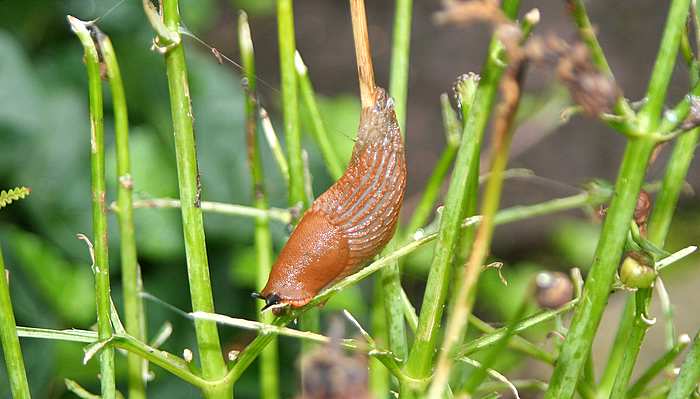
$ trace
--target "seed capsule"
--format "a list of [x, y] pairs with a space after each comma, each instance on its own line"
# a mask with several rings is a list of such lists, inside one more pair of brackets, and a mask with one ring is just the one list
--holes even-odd
[[627, 254], [620, 267], [619, 274], [620, 280], [627, 288], [651, 288], [657, 276], [657, 273], [653, 266], [654, 264], [653, 260], [643, 253], [637, 252], [631, 252]]
[[557, 309], [573, 298], [573, 285], [568, 276], [560, 272], [542, 272], [537, 274], [535, 279], [536, 287], [536, 299], [539, 306], [543, 308], [552, 309]]

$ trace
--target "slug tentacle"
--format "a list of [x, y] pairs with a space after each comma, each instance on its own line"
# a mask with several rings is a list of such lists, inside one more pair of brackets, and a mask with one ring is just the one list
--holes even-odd
[[403, 141], [393, 108], [393, 101], [382, 88], [376, 88], [373, 106], [362, 109], [357, 138], [349, 164], [343, 176], [325, 192], [316, 199], [309, 210], [305, 213], [274, 264], [267, 284], [258, 296], [266, 301], [266, 307], [285, 303], [295, 307], [303, 306], [323, 288], [352, 273], [377, 254], [389, 242], [395, 230], [405, 191], [406, 179], [406, 168]]

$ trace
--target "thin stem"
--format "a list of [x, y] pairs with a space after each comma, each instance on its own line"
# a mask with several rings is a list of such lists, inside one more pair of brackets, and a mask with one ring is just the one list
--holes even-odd
[[285, 140], [287, 150], [287, 156], [289, 163], [289, 195], [288, 202], [291, 207], [302, 203], [304, 208], [308, 207], [309, 202], [304, 192], [304, 171], [301, 148], [301, 138], [299, 126], [298, 99], [297, 74], [294, 63], [296, 46], [295, 41], [293, 6], [293, 0], [277, 0], [277, 9], [278, 32], [282, 99]]
[[[450, 355], [453, 347], [462, 339], [468, 325], [468, 319], [475, 295], [474, 288], [491, 245], [494, 227], [494, 219], [500, 203], [503, 180], [503, 174], [506, 169], [513, 132], [513, 124], [521, 96], [521, 87], [525, 69], [522, 60], [509, 60], [514, 64], [510, 65], [502, 84], [503, 100], [499, 107], [494, 124], [491, 174], [484, 195], [482, 209], [482, 218], [471, 253], [458, 284], [451, 303], [452, 307], [448, 316], [445, 336], [441, 350], [432, 384], [427, 396], [437, 399], [441, 397], [448, 383], [452, 363]], [[478, 384], [468, 385], [468, 392]]]
[[57, 330], [29, 327], [17, 327], [17, 336], [25, 338], [32, 338], [54, 340], [69, 342], [92, 343], [98, 341], [98, 334], [94, 331], [70, 329], [68, 330]]
[[[531, 379], [525, 379], [523, 380], [510, 380], [510, 384], [519, 390], [527, 390], [540, 391], [544, 392], [547, 388], [547, 383], [543, 381]], [[478, 393], [486, 393], [503, 390], [510, 389], [510, 386], [502, 382], [497, 381], [489, 382], [488, 381], [481, 384], [478, 389]]]
[[[292, 321], [299, 314], [304, 312], [307, 308], [317, 306], [327, 301], [330, 297], [348, 287], [355, 284], [381, 269], [393, 261], [429, 244], [438, 238], [439, 233], [432, 233], [402, 246], [395, 251], [382, 257], [354, 274], [345, 278], [322, 292], [309, 302], [306, 307], [276, 318], [272, 324], [278, 326], [282, 326]], [[496, 225], [516, 222], [534, 217], [583, 207], [596, 206], [609, 199], [612, 193], [592, 195], [583, 193], [575, 195], [532, 205], [511, 207], [498, 212], [495, 218]], [[235, 381], [255, 359], [271, 338], [267, 336], [261, 335], [251, 342], [241, 353], [226, 379]], [[547, 311], [527, 319], [514, 328], [514, 332], [517, 333], [533, 325], [552, 318], [557, 314], [570, 310], [579, 300], [575, 299], [555, 311]], [[478, 225], [481, 217], [475, 216], [463, 220], [460, 227], [462, 229]], [[486, 347], [491, 344], [488, 337], [478, 343]], [[498, 332], [494, 336], [498, 341]]]
[[[380, 273], [383, 289], [383, 301], [387, 323], [386, 324], [390, 349], [395, 356], [403, 361], [408, 356], [408, 345], [405, 328], [403, 304], [401, 296], [402, 287], [401, 285], [399, 265], [398, 260], [395, 260], [386, 267], [382, 269]], [[386, 246], [383, 253], [387, 254], [393, 252], [397, 247], [397, 239], [395, 238]]]
[[[99, 339], [106, 340], [112, 336], [112, 327], [110, 319], [110, 292], [108, 250], [106, 200], [103, 105], [100, 71], [100, 62], [96, 46], [91, 37], [90, 30], [92, 26], [68, 15], [68, 20], [74, 33], [78, 36], [84, 49], [84, 57], [88, 75], [91, 134], [90, 146], [92, 207], [92, 220], [94, 251], [94, 266], [98, 332]], [[112, 348], [107, 348], [100, 354], [100, 376], [102, 397], [106, 399], [112, 399], [116, 397], [114, 359], [114, 352]]]
[[[494, 345], [502, 339], [507, 332], [507, 327], [502, 327], [480, 337], [459, 346], [455, 350], [455, 357], [469, 356], [474, 353], [481, 351]], [[526, 318], [514, 324], [512, 328], [512, 333], [517, 334], [533, 326], [552, 319], [559, 315], [567, 312], [574, 308], [580, 301], [580, 298], [575, 298], [559, 308], [555, 310], [546, 310]]]
[[686, 176], [694, 156], [698, 139], [700, 133], [700, 129], [696, 128], [677, 139], [669, 159], [663, 180], [661, 189], [656, 196], [653, 210], [649, 220], [648, 238], [651, 242], [660, 247], [664, 246], [676, 206], [685, 181]]
[[[245, 124], [248, 160], [251, 174], [252, 189], [255, 207], [264, 212], [268, 209], [269, 203], [265, 187], [264, 171], [258, 143], [257, 120], [256, 81], [254, 53], [250, 30], [246, 13], [241, 11], [238, 22], [239, 37], [239, 46], [246, 82], [244, 86], [245, 95]], [[255, 221], [255, 245], [257, 265], [257, 289], [261, 290], [266, 283], [272, 266], [273, 256], [272, 238], [270, 233], [269, 218], [265, 216], [258, 216]], [[262, 398], [270, 399], [279, 398], [278, 361], [278, 349], [277, 340], [272, 340], [268, 346], [261, 352], [259, 375], [260, 385], [260, 393]], [[262, 312], [263, 303], [258, 303], [258, 320], [264, 323], [271, 323], [274, 317], [270, 312]]]
[[[459, 124], [453, 111], [446, 93], [440, 96], [443, 119], [443, 127], [447, 131], [446, 136], [448, 138], [446, 147], [443, 151], [439, 159], [433, 168], [433, 172], [424, 187], [420, 200], [413, 213], [405, 231], [409, 239], [418, 229], [426, 224], [432, 212], [440, 192], [441, 187], [453, 163], [459, 147]], [[449, 139], [453, 137], [457, 139]]]
[[643, 180], [648, 160], [654, 145], [652, 141], [641, 139], [634, 139], [628, 145], [624, 154], [613, 198], [603, 225], [598, 245], [583, 293], [584, 299], [576, 310], [574, 317], [552, 376], [546, 398], [571, 398], [584, 364], [608, 297], [618, 263], [620, 259], [639, 191]]
[[[309, 198], [305, 195], [304, 172], [304, 165], [301, 146], [301, 137], [299, 125], [297, 76], [295, 65], [295, 53], [296, 49], [294, 23], [293, 0], [277, 0], [277, 14], [281, 83], [284, 128], [287, 150], [287, 156], [289, 163], [289, 188], [288, 205], [293, 206], [302, 205], [303, 210], [309, 206]], [[300, 322], [302, 329], [310, 331], [317, 330], [319, 325], [319, 314], [317, 310], [313, 310], [301, 317]], [[302, 346], [303, 351], [307, 351], [310, 347], [305, 342]]]
[[277, 164], [279, 170], [288, 188], [289, 187], [290, 181], [289, 165], [283, 151], [281, 145], [272, 125], [269, 115], [265, 109], [258, 104], [262, 130], [264, 134], [269, 147]]
[[660, 46], [649, 83], [646, 100], [638, 115], [639, 132], [652, 132], [658, 127], [666, 97], [666, 93], [676, 61], [676, 57], [690, 6], [690, 0], [673, 0], [671, 4]]
[[679, 343], [669, 350], [648, 367], [631, 387], [627, 390], [626, 395], [627, 398], [635, 398], [639, 397], [649, 383], [669, 365], [673, 362], [680, 353], [687, 347], [690, 342], [690, 338], [686, 335], [679, 340]]
[[[690, 103], [691, 98], [700, 95], [700, 84], [696, 83], [693, 87], [689, 94], [684, 96], [674, 107], [664, 113], [664, 116], [656, 130], [663, 133], [673, 131], [682, 123], [690, 111], [691, 106]], [[692, 75], [690, 79], [693, 79]]]
[[[507, 345], [512, 349], [519, 352], [550, 365], [554, 365], [556, 359], [554, 355], [544, 350], [535, 344], [520, 336], [515, 334], [514, 333]], [[493, 327], [471, 314], [469, 317], [469, 323], [482, 332], [489, 334], [497, 332], [497, 329]]]
[[[171, 45], [165, 52], [165, 59], [173, 125], [182, 219], [191, 299], [193, 311], [215, 312], [210, 279], [201, 205], [201, 191], [196, 150], [191, 102], [184, 48], [180, 42]], [[226, 367], [223, 359], [216, 323], [203, 320], [195, 320], [195, 329], [203, 376], [210, 379], [223, 377], [226, 373]], [[180, 20], [177, 0], [162, 0], [164, 26], [179, 37], [178, 29]], [[231, 385], [205, 390], [204, 395], [209, 398], [231, 397]], [[160, 40], [168, 39], [159, 35]]]
[[696, 389], [697, 385], [700, 380], [700, 330], [696, 335], [680, 370], [680, 372], [668, 395], [668, 399], [684, 399], [689, 397], [694, 389]]
[[[671, 18], [686, 19], [689, 10], [689, 0], [672, 3], [657, 60], [649, 85], [647, 102], [639, 115], [640, 128], [650, 132], [657, 128], [660, 123], [665, 94], [675, 62], [684, 25]], [[669, 161], [666, 174], [649, 222], [648, 240], [659, 247], [663, 247], [681, 189], [684, 183], [688, 167], [693, 155], [693, 150], [697, 141], [697, 130], [685, 137], [683, 142], [680, 138]], [[644, 338], [649, 327], [647, 314], [653, 291], [649, 289], [640, 289], [634, 295], [635, 305], [634, 320], [629, 332], [621, 365], [618, 370], [611, 394], [611, 398], [623, 398], [626, 394], [627, 388]], [[679, 148], [678, 144], [691, 145], [691, 152], [686, 148]]]
[[10, 386], [11, 393], [13, 398], [24, 399], [30, 398], [30, 393], [21, 348], [18, 337], [17, 329], [9, 289], [9, 275], [6, 271], [1, 248], [0, 249], [0, 339]]
[[324, 160], [325, 164], [333, 179], [338, 179], [343, 173], [343, 164], [331, 142], [318, 106], [314, 89], [308, 73], [308, 69], [304, 63], [298, 51], [295, 54], [295, 65], [299, 82], [301, 97], [304, 104], [308, 110], [311, 121], [311, 131], [314, 139], [320, 150]]
[[[394, 102], [397, 119], [405, 140], [405, 128], [409, 59], [412, 4], [412, 0], [399, 0], [396, 4], [392, 49], [389, 90]], [[383, 289], [383, 298], [390, 351], [403, 362], [408, 355], [408, 346], [404, 316], [403, 304], [401, 296], [402, 288], [398, 261], [394, 261], [380, 272]], [[384, 250], [384, 253], [391, 253], [398, 245], [400, 234], [396, 234]], [[401, 380], [400, 392], [404, 392], [408, 389]], [[363, 64], [358, 53], [358, 65]], [[368, 68], [371, 70], [372, 66], [370, 57]], [[357, 18], [353, 12], [353, 21]], [[369, 54], [369, 44], [367, 44], [367, 51]], [[364, 4], [361, 11], [364, 15]], [[364, 23], [366, 30], [366, 19]]]
[[[223, 391], [227, 388], [216, 386], [202, 377], [192, 372], [190, 364], [183, 359], [170, 353], [151, 347], [140, 341], [128, 336], [114, 335], [111, 342], [116, 347], [137, 355], [146, 359], [183, 380], [209, 393], [210, 398], [212, 392]], [[229, 394], [228, 398], [233, 397]]]
[[[93, 30], [103, 57], [110, 86], [114, 111], [115, 127], [115, 142], [117, 158], [117, 203], [120, 210], [118, 217], [120, 233], [120, 250], [126, 331], [138, 340], [145, 341], [146, 337], [146, 323], [142, 300], [140, 293], [142, 289], [140, 273], [137, 257], [135, 235], [134, 231], [132, 195], [133, 183], [131, 172], [129, 149], [129, 127], [126, 100], [118, 61], [110, 39], [95, 26]], [[144, 376], [148, 364], [134, 354], [128, 354], [127, 362], [128, 366], [128, 388], [129, 398], [146, 398]]]
[[616, 376], [624, 357], [626, 343], [628, 339], [628, 334], [631, 329], [634, 318], [634, 300], [627, 300], [620, 318], [620, 322], [604, 368], [597, 389], [597, 398], [609, 398]]
[[401, 131], [405, 134], [406, 128], [406, 121], [407, 97], [409, 77], [410, 55], [410, 45], [412, 22], [413, 0], [396, 0], [392, 42], [392, 46], [391, 61], [389, 79], [389, 91], [395, 102], [395, 111]]
[[[385, 313], [384, 302], [383, 283], [381, 278], [375, 278], [373, 286], [373, 297], [371, 315], [371, 321], [372, 335], [376, 341], [381, 345], [387, 346], [388, 339], [387, 328], [387, 319]], [[369, 359], [368, 369], [369, 371], [369, 387], [374, 396], [378, 398], [385, 396], [390, 390], [389, 372], [379, 359], [375, 357]]]
[[[265, 210], [261, 210], [256, 208], [240, 205], [217, 202], [203, 201], [200, 204], [200, 208], [205, 212], [215, 213], [235, 216], [239, 216], [255, 218], [264, 217], [286, 224], [291, 223], [291, 214], [289, 210], [277, 208], [269, 208]], [[163, 198], [156, 198], [154, 199], [138, 200], [133, 203], [134, 209], [147, 208], [181, 208], [181, 203], [179, 199]], [[119, 208], [112, 206], [112, 209], [119, 211]]]
[[[333, 340], [329, 337], [316, 333], [297, 330], [264, 322], [259, 322], [216, 314], [201, 312], [196, 312], [191, 314], [194, 319], [211, 320], [223, 325], [235, 327], [249, 330], [258, 331], [263, 335], [270, 335], [268, 334], [278, 335], [320, 343], [328, 344]], [[362, 346], [355, 339], [342, 339], [337, 342], [344, 348], [356, 350], [362, 349]]]
[[[609, 290], [620, 258], [634, 208], [654, 142], [644, 136], [653, 133], [658, 126], [669, 80], [674, 65], [682, 31], [688, 11], [690, 0], [674, 0], [671, 5], [660, 48], [647, 92], [647, 100], [638, 117], [638, 129], [642, 136], [629, 142], [624, 155], [613, 199], [605, 220], [591, 270], [583, 293], [584, 299], [575, 313], [545, 398], [571, 398], [581, 370], [588, 353], [609, 294]], [[628, 352], [622, 360], [634, 364], [644, 333], [640, 331], [632, 336], [639, 339], [639, 343], [627, 341]], [[629, 376], [623, 375], [632, 368], [623, 366], [615, 384], [626, 387]], [[637, 319], [643, 320], [643, 313], [635, 312]], [[635, 322], [633, 328], [642, 329], [643, 325]]]
[[[469, 184], [478, 184], [478, 168], [473, 166], [478, 163], [478, 150], [489, 116], [503, 68], [497, 58], [492, 56], [501, 45], [494, 39], [490, 45], [489, 56], [483, 69], [480, 83], [469, 118], [466, 122], [452, 177], [446, 199], [439, 232], [440, 237], [436, 246], [424, 297], [414, 341], [406, 367], [406, 372], [411, 378], [422, 379], [429, 377], [436, 341], [451, 275], [452, 265], [460, 235], [459, 227], [464, 213]], [[514, 18], [519, 4], [519, 0], [505, 0], [503, 6], [510, 18]]]
[[362, 108], [370, 107], [374, 102], [375, 80], [370, 45], [368, 36], [367, 21], [365, 9], [364, 0], [350, 0], [351, 17], [353, 34], [359, 81], [361, 102]]
[[625, 399], [629, 383], [643, 339], [650, 326], [647, 314], [648, 307], [651, 300], [651, 289], [646, 288], [637, 290], [629, 301], [633, 301], [635, 310], [633, 321], [629, 329], [626, 333], [628, 337], [625, 344], [623, 352], [622, 360], [617, 371], [614, 383], [609, 397], [612, 399]]
[[514, 335], [513, 328], [516, 322], [520, 320], [527, 309], [530, 301], [531, 292], [526, 292], [524, 300], [516, 311], [516, 315], [508, 324], [504, 335], [489, 351], [485, 353], [481, 362], [482, 368], [469, 375], [465, 382], [461, 384], [459, 391], [472, 395], [478, 386], [482, 383], [486, 376], [485, 369], [490, 368], [501, 355], [508, 345], [512, 336]]
[[[279, 326], [285, 325], [294, 319], [298, 313], [303, 313], [307, 308], [317, 306], [326, 301], [333, 295], [350, 286], [355, 284], [381, 269], [393, 261], [409, 254], [416, 250], [429, 244], [438, 238], [438, 233], [432, 233], [405, 245], [379, 259], [352, 275], [345, 278], [322, 292], [309, 302], [306, 307], [275, 319], [273, 324]], [[515, 222], [537, 216], [588, 206], [596, 206], [610, 197], [592, 197], [584, 193], [568, 197], [560, 198], [528, 206], [518, 206], [502, 210], [496, 216], [495, 221], [496, 225]], [[272, 337], [261, 335], [251, 342], [241, 353], [226, 379], [236, 380], [252, 362]], [[559, 312], [568, 311], [575, 304], [577, 300], [555, 311], [549, 311], [538, 316], [547, 321]], [[467, 218], [461, 225], [462, 229], [479, 224], [480, 216]], [[541, 322], [539, 318], [533, 318], [532, 324], [524, 323], [525, 328]], [[516, 333], [520, 331], [517, 326], [513, 329]]]

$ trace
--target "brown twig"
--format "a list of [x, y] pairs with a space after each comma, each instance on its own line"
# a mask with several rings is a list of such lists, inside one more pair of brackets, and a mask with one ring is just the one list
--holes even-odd
[[367, 22], [365, 10], [364, 0], [350, 0], [351, 17], [357, 64], [361, 99], [362, 108], [370, 107], [374, 102], [374, 98], [375, 84], [373, 66], [368, 35]]

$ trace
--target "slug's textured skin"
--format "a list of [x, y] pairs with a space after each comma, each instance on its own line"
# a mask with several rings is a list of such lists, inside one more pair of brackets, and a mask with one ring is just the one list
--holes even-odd
[[320, 290], [334, 282], [353, 273], [374, 256], [389, 242], [394, 233], [404, 196], [406, 180], [406, 170], [403, 140], [397, 123], [392, 100], [382, 88], [376, 88], [374, 105], [362, 110], [357, 138], [349, 165], [343, 176], [325, 192], [314, 201], [309, 210], [305, 213], [273, 266], [267, 284], [258, 296], [266, 300], [266, 307], [278, 304], [287, 304], [293, 307], [301, 307], [310, 301]]

